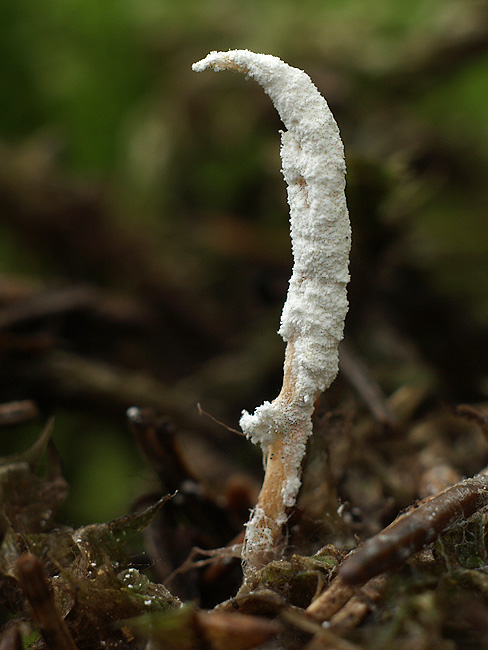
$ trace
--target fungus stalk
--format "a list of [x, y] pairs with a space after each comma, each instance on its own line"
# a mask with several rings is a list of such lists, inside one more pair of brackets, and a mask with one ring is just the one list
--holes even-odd
[[326, 102], [306, 73], [288, 65], [276, 57], [243, 50], [213, 52], [193, 66], [193, 70], [202, 71], [208, 68], [219, 71], [228, 69], [243, 73], [258, 82], [270, 97], [287, 130], [281, 133], [282, 172], [287, 186], [294, 265], [282, 314], [279, 333], [286, 343], [283, 384], [278, 397], [272, 402], [264, 402], [252, 415], [244, 410], [239, 424], [248, 438], [262, 446], [265, 476], [257, 504], [246, 527], [246, 536], [243, 548], [243, 565], [248, 574], [273, 558], [280, 543], [288, 508], [294, 505], [301, 483], [301, 466], [311, 432], [315, 399], [334, 381], [338, 371], [338, 346], [341, 339], [348, 306], [346, 288], [349, 279], [348, 266], [351, 234], [345, 195], [345, 166], [343, 146], [337, 125]]

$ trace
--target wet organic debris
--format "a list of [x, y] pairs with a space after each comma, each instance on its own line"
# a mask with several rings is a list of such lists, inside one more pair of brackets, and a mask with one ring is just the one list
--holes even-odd
[[[4, 633], [16, 626], [21, 632], [25, 643], [32, 632], [37, 642], [36, 629], [41, 634], [46, 648], [118, 647], [125, 642], [121, 626], [126, 619], [152, 611], [160, 611], [179, 606], [180, 602], [163, 586], [152, 582], [132, 565], [125, 547], [128, 540], [147, 526], [156, 513], [171, 497], [164, 497], [145, 510], [107, 523], [93, 524], [77, 529], [56, 525], [53, 517], [67, 494], [67, 486], [60, 473], [59, 459], [49, 439], [50, 426], [30, 449], [19, 456], [2, 459], [0, 472], [1, 504], [3, 518], [0, 566], [0, 590], [2, 610], [12, 616], [4, 628]], [[47, 464], [42, 476], [35, 473], [36, 465], [47, 446]], [[27, 623], [31, 618], [35, 625]]]
[[[336, 394], [318, 404], [314, 424], [316, 432], [304, 470], [303, 490], [296, 508], [291, 511], [284, 532], [283, 559], [273, 561], [243, 586], [239, 558], [244, 523], [256, 493], [254, 479], [246, 474], [216, 490], [196, 469], [202, 466], [187, 448], [181, 449], [179, 430], [168, 418], [149, 408], [131, 408], [127, 422], [141, 451], [158, 480], [153, 490], [137, 499], [135, 513], [109, 522], [74, 529], [57, 521], [57, 513], [69, 490], [51, 436], [52, 420], [29, 450], [0, 460], [1, 534], [0, 563], [1, 643], [16, 649], [20, 636], [25, 647], [57, 650], [61, 647], [197, 650], [244, 650], [278, 644], [291, 650], [405, 648], [463, 648], [465, 641], [482, 650], [488, 627], [487, 530], [484, 474], [459, 482], [462, 476], [477, 474], [488, 461], [486, 437], [486, 405], [453, 408], [432, 403], [430, 386], [404, 385], [387, 399], [376, 386], [370, 392], [368, 371], [350, 353], [348, 374], [353, 373], [357, 394], [340, 383]], [[4, 428], [38, 414], [37, 406], [29, 402], [3, 404]], [[387, 533], [405, 521], [415, 529], [418, 540], [391, 538]], [[346, 580], [348, 563], [367, 553], [358, 579]], [[380, 544], [369, 557], [376, 536], [389, 537], [392, 562], [383, 563], [384, 551]], [[142, 535], [145, 552], [131, 556], [127, 547], [133, 535]], [[423, 504], [415, 500], [431, 496], [426, 502], [434, 520], [422, 523]], [[383, 528], [414, 503], [394, 524], [382, 534]], [[446, 494], [450, 495], [447, 515], [442, 509]], [[220, 461], [209, 452], [211, 465]]]
[[[128, 410], [129, 425], [143, 454], [158, 476], [161, 493], [175, 492], [174, 498], [154, 518], [143, 533], [147, 550], [151, 559], [153, 573], [178, 596], [186, 600], [197, 599], [204, 606], [213, 606], [238, 587], [242, 578], [239, 556], [233, 547], [242, 543], [243, 523], [252, 504], [252, 494], [245, 484], [231, 486], [226, 495], [218, 495], [202, 482], [183, 455], [175, 435], [174, 425], [166, 418], [158, 416], [152, 409], [139, 409], [134, 407]], [[221, 563], [213, 562], [211, 567], [207, 567], [207, 562], [190, 561], [194, 549], [201, 553], [224, 546], [228, 545], [228, 553], [222, 548], [220, 553]], [[140, 502], [151, 501], [160, 497], [158, 492], [141, 497]]]
[[[412, 545], [390, 536], [396, 562], [382, 564], [382, 544], [378, 561], [368, 556], [368, 567], [375, 565], [373, 573], [390, 570], [372, 578], [369, 567], [357, 580], [349, 580], [347, 565], [364, 552], [361, 545], [352, 554], [355, 533], [367, 539], [375, 530], [377, 523], [361, 521], [361, 504], [340, 508], [341, 532], [334, 531], [334, 517], [324, 526], [321, 520], [334, 504], [320, 489], [320, 467], [326, 459], [320, 454], [306, 466], [302, 499], [290, 520], [282, 559], [272, 561], [239, 588], [241, 579], [236, 534], [242, 527], [245, 513], [237, 508], [235, 498], [218, 496], [200, 479], [177, 444], [172, 424], [152, 411], [133, 409], [129, 414], [129, 425], [160, 480], [160, 491], [140, 498], [136, 513], [112, 521], [74, 529], [56, 522], [56, 512], [68, 492], [48, 425], [28, 451], [1, 460], [0, 480], [3, 518], [0, 563], [0, 596], [4, 622], [0, 641], [14, 649], [20, 634], [26, 647], [52, 650], [100, 647], [173, 650], [246, 650], [280, 643], [281, 647], [312, 650], [337, 647], [341, 650], [384, 648], [462, 647], [469, 637], [470, 647], [483, 649], [488, 608], [488, 583], [486, 576], [488, 537], [484, 474], [449, 487], [402, 515], [389, 529], [412, 522], [412, 530], [419, 528], [421, 541]], [[380, 482], [365, 472], [363, 452], [377, 434], [373, 417], [356, 403], [355, 413], [337, 412], [326, 417], [319, 408], [316, 425], [319, 431], [326, 421], [330, 426], [328, 446], [339, 495], [369, 489], [372, 480], [378, 510], [389, 504], [388, 512], [401, 510], [403, 501], [441, 461], [451, 467], [452, 440], [469, 440], [481, 459], [485, 442], [482, 427], [485, 408], [470, 406], [470, 418], [444, 407], [417, 416], [415, 409], [402, 415], [402, 436], [393, 432], [389, 443], [378, 444], [374, 466], [384, 466]], [[400, 491], [394, 477], [405, 463], [397, 448], [420, 459], [413, 466], [412, 486]], [[130, 555], [130, 539], [142, 533], [150, 559]], [[430, 507], [431, 526], [424, 525], [421, 511]], [[175, 593], [192, 592], [184, 607]], [[197, 539], [208, 547], [190, 553]], [[159, 552], [162, 563], [151, 566]], [[374, 538], [363, 546], [365, 550], [375, 544]], [[448, 514], [442, 512], [446, 493]], [[465, 461], [458, 452], [459, 470]], [[300, 555], [301, 548], [307, 548], [310, 555]]]

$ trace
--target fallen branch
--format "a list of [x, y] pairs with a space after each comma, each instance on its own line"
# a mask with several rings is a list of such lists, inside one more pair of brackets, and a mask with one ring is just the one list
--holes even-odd
[[486, 468], [474, 477], [466, 479], [421, 502], [401, 515], [381, 532], [367, 541], [348, 557], [339, 569], [340, 578], [347, 585], [356, 585], [361, 584], [383, 572], [401, 567], [405, 561], [431, 543], [444, 531], [451, 526], [470, 517], [483, 507], [488, 505], [488, 468]]

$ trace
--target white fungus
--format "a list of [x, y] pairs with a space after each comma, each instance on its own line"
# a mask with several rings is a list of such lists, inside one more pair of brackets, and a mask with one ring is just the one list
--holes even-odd
[[252, 415], [244, 410], [240, 422], [243, 432], [254, 442], [260, 442], [265, 458], [266, 476], [258, 503], [247, 526], [244, 560], [256, 564], [255, 557], [270, 550], [277, 540], [278, 530], [286, 520], [286, 507], [294, 505], [300, 485], [300, 469], [308, 438], [312, 431], [312, 417], [316, 397], [331, 384], [338, 372], [338, 350], [348, 306], [346, 288], [349, 279], [348, 266], [351, 234], [345, 195], [345, 164], [343, 147], [338, 127], [326, 102], [306, 73], [288, 65], [275, 56], [254, 53], [247, 50], [234, 50], [227, 52], [213, 52], [192, 66], [194, 71], [201, 71], [210, 68], [216, 71], [229, 69], [242, 72], [259, 83], [270, 97], [287, 130], [281, 133], [282, 172], [287, 186], [294, 265], [282, 314], [279, 333], [287, 343], [283, 387], [277, 398], [258, 407]]

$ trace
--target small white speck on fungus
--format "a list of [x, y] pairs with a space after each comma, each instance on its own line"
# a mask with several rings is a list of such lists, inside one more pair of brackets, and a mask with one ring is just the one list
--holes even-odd
[[281, 134], [282, 172], [287, 186], [294, 265], [282, 314], [279, 333], [287, 343], [282, 390], [276, 399], [259, 406], [252, 415], [244, 410], [240, 422], [243, 432], [254, 442], [260, 442], [263, 451], [266, 473], [258, 502], [247, 525], [243, 556], [244, 567], [248, 571], [254, 570], [272, 558], [281, 537], [281, 529], [287, 518], [286, 508], [294, 505], [301, 483], [301, 466], [308, 438], [312, 432], [312, 417], [315, 399], [332, 383], [338, 373], [338, 346], [343, 334], [344, 322], [348, 307], [346, 288], [349, 278], [348, 268], [351, 234], [345, 195], [345, 164], [343, 147], [338, 127], [326, 102], [306, 73], [290, 66], [274, 56], [254, 53], [247, 50], [232, 50], [227, 52], [213, 52], [193, 66], [193, 70], [232, 70], [244, 73], [259, 83], [270, 97], [286, 128]]

